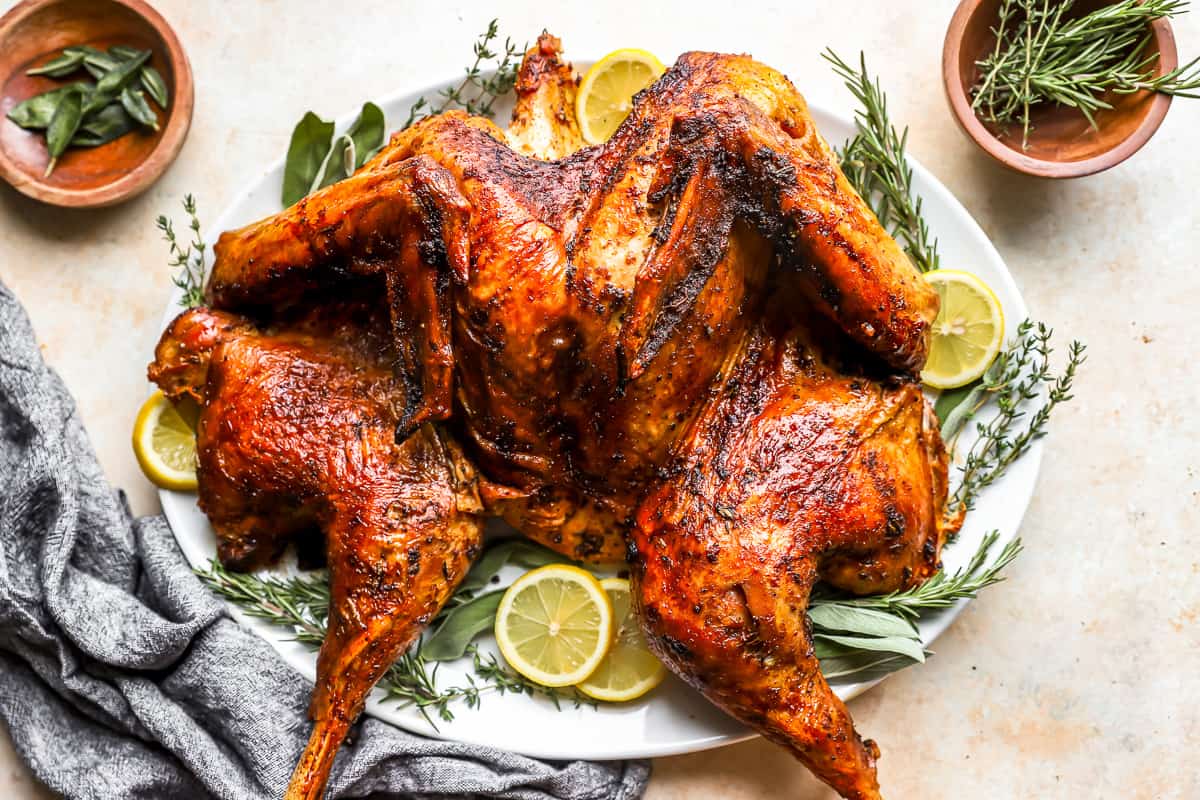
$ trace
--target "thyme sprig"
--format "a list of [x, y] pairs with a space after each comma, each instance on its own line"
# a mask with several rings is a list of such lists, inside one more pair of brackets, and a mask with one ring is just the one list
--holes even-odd
[[[506, 36], [501, 50], [498, 45], [499, 29], [498, 19], [493, 19], [484, 32], [473, 45], [474, 61], [466, 68], [464, 77], [460, 83], [439, 91], [436, 101], [432, 103], [422, 96], [411, 106], [405, 129], [423, 117], [441, 113], [454, 108], [460, 108], [473, 115], [491, 118], [495, 101], [512, 90], [515, 85], [520, 57], [524, 50]], [[490, 76], [484, 73], [494, 71]]]
[[899, 132], [890, 122], [885, 94], [878, 79], [872, 80], [867, 70], [864, 55], [860, 53], [860, 68], [856, 70], [843, 61], [831, 48], [822, 54], [860, 104], [855, 116], [857, 134], [840, 151], [841, 168], [849, 181], [872, 208], [879, 220], [899, 241], [921, 272], [939, 269], [938, 245], [922, 215], [922, 201], [913, 188], [913, 171], [905, 156], [908, 129]]
[[985, 385], [984, 392], [969, 411], [972, 416], [989, 399], [995, 403], [998, 412], [990, 420], [976, 424], [977, 437], [967, 452], [959, 473], [959, 482], [948, 503], [948, 513], [964, 513], [972, 508], [980, 492], [1007, 472], [1009, 467], [1028, 451], [1033, 442], [1045, 435], [1052, 413], [1058, 405], [1073, 398], [1072, 389], [1078, 367], [1084, 363], [1086, 347], [1079, 340], [1070, 343], [1066, 367], [1056, 375], [1050, 363], [1052, 330], [1044, 324], [1025, 320], [1018, 328], [1017, 336], [998, 360], [1000, 367], [990, 387]]
[[183, 201], [183, 209], [190, 219], [191, 241], [185, 247], [179, 243], [172, 221], [165, 215], [159, 215], [156, 220], [156, 225], [169, 245], [170, 259], [167, 264], [174, 270], [171, 282], [181, 290], [180, 305], [189, 308], [199, 305], [203, 300], [203, 289], [206, 271], [204, 260], [206, 245], [200, 233], [201, 228], [197, 213], [196, 203], [193, 195], [187, 194]]
[[1047, 101], [1078, 109], [1095, 128], [1095, 112], [1113, 107], [1103, 96], [1106, 92], [1125, 94], [1144, 90], [1195, 98], [1200, 87], [1200, 58], [1167, 73], [1157, 76], [1158, 51], [1143, 55], [1153, 38], [1147, 26], [1152, 20], [1173, 17], [1188, 10], [1185, 0], [1121, 0], [1076, 18], [1067, 18], [1075, 0], [1002, 0], [993, 32], [997, 39], [991, 54], [976, 62], [981, 77], [972, 88], [972, 108], [982, 119], [999, 127], [1020, 123], [1023, 148], [1028, 146], [1032, 107]]
[[[491, 654], [482, 655], [474, 645], [468, 648], [474, 675], [466, 674], [466, 685], [440, 687], [436, 675], [440, 663], [422, 656], [419, 641], [393, 664], [378, 685], [388, 700], [417, 708], [430, 724], [436, 726], [433, 716], [447, 722], [455, 718], [451, 704], [462, 702], [469, 708], [479, 708], [481, 694], [490, 691], [546, 697], [559, 709], [564, 698], [576, 706], [595, 703], [577, 691], [565, 692], [536, 684], [499, 664]], [[194, 570], [198, 577], [211, 589], [250, 616], [290, 630], [295, 640], [314, 649], [319, 648], [325, 636], [330, 600], [327, 574], [322, 571], [287, 578], [231, 572], [213, 559], [207, 568]]]

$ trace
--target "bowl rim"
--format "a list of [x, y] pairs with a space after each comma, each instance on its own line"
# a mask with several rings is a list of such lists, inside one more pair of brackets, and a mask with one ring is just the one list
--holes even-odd
[[[1086, 159], [1075, 161], [1057, 161], [1035, 158], [1012, 149], [992, 134], [974, 112], [960, 77], [958, 68], [964, 31], [967, 24], [982, 5], [983, 0], [961, 0], [948, 26], [944, 43], [942, 63], [943, 81], [946, 96], [956, 121], [975, 143], [997, 161], [1009, 168], [1033, 176], [1049, 178], [1071, 178], [1087, 176], [1110, 168], [1124, 161], [1140, 149], [1156, 132], [1164, 119], [1172, 100], [1171, 94], [1156, 93], [1145, 116], [1131, 133], [1108, 150]], [[1160, 57], [1159, 66], [1163, 73], [1178, 67], [1178, 55], [1173, 31], [1167, 18], [1151, 21], [1151, 28]]]
[[[176, 34], [160, 13], [143, 0], [107, 0], [131, 10], [152, 27], [162, 39], [174, 75], [175, 89], [162, 138], [141, 162], [124, 174], [104, 184], [83, 189], [71, 189], [51, 185], [20, 170], [4, 149], [0, 146], [0, 176], [22, 194], [55, 206], [77, 208], [94, 208], [112, 205], [134, 197], [149, 188], [175, 159], [182, 147], [192, 119], [194, 100], [193, 76], [188, 58]], [[44, 8], [58, 4], [64, 0], [23, 0], [0, 18], [0, 47], [11, 36], [16, 28], [30, 16]]]

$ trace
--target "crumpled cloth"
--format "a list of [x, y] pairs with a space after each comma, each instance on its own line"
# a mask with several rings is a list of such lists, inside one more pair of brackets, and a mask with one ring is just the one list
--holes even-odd
[[[46, 785], [69, 798], [280, 798], [308, 735], [307, 706], [311, 685], [284, 663], [267, 643], [239, 626], [191, 572], [162, 516], [133, 519], [122, 494], [108, 486], [62, 379], [43, 362], [26, 314], [9, 290], [0, 283], [0, 713], [20, 755]], [[364, 716], [337, 757], [328, 789], [328, 797], [509, 798], [516, 800], [634, 800], [642, 796], [650, 770], [647, 762], [545, 762], [493, 749], [419, 737]]]

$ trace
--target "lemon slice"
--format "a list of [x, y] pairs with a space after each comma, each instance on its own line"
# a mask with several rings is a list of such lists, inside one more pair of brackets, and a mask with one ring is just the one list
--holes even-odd
[[632, 606], [632, 598], [629, 581], [621, 578], [608, 578], [600, 581], [612, 605], [616, 631], [613, 643], [604, 659], [593, 673], [577, 686], [580, 691], [597, 700], [612, 702], [626, 702], [642, 696], [660, 684], [666, 675], [666, 668], [647, 648], [638, 620]]
[[612, 642], [613, 627], [613, 610], [607, 595], [598, 580], [589, 573], [575, 566], [551, 564], [526, 573], [510, 586], [500, 601], [495, 623], [495, 634], [500, 651], [513, 669], [537, 683], [552, 687], [568, 686], [586, 679], [603, 660]]
[[133, 430], [132, 443], [136, 458], [148, 479], [161, 488], [179, 491], [194, 491], [197, 487], [196, 466], [197, 462], [195, 433], [193, 427], [185, 417], [189, 409], [178, 409], [157, 390], [142, 406], [137, 416]]
[[576, 99], [576, 116], [583, 138], [590, 144], [598, 144], [607, 140], [631, 111], [633, 95], [649, 86], [663, 74], [665, 67], [653, 54], [641, 49], [622, 49], [610, 53], [590, 68], [582, 80]]
[[927, 362], [921, 376], [924, 383], [938, 389], [952, 389], [968, 384], [983, 375], [1002, 348], [1005, 324], [1001, 304], [990, 287], [973, 274], [955, 270], [939, 270], [926, 273], [925, 278], [937, 289], [941, 302], [939, 313], [932, 327], [932, 342]]

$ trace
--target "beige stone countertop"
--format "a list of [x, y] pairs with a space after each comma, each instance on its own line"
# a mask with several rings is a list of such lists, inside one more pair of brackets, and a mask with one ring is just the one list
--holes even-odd
[[[517, 40], [532, 40], [544, 27], [562, 37], [570, 55], [588, 59], [622, 46], [645, 46], [667, 60], [687, 48], [747, 52], [785, 71], [811, 100], [850, 110], [852, 103], [819, 53], [828, 44], [847, 57], [863, 50], [885, 84], [894, 120], [910, 127], [909, 148], [965, 205], [1000, 249], [1035, 316], [1057, 328], [1062, 349], [1072, 336], [1087, 341], [1090, 357], [1076, 384], [1076, 398], [1054, 421], [1036, 494], [1021, 530], [1028, 549], [1008, 570], [1008, 582], [986, 591], [937, 643], [930, 663], [894, 676], [850, 705], [861, 732], [881, 743], [880, 780], [889, 798], [1200, 798], [1200, 472], [1200, 212], [1200, 101], [1177, 100], [1158, 134], [1131, 160], [1103, 174], [1071, 182], [1045, 182], [1005, 172], [958, 131], [942, 94], [939, 59], [953, 0], [793, 0], [784, 3], [602, 2], [407, 3], [364, 0], [347, 5], [309, 0], [156, 0], [190, 55], [196, 82], [195, 120], [181, 155], [159, 183], [135, 201], [100, 211], [67, 211], [37, 204], [0, 183], [0, 277], [28, 307], [47, 358], [71, 387], [110, 480], [127, 490], [136, 513], [156, 512], [158, 502], [128, 447], [132, 417], [148, 390], [145, 374], [170, 286], [164, 246], [152, 221], [191, 191], [208, 221], [285, 149], [292, 125], [308, 108], [333, 118], [366, 99], [459, 76], [473, 41], [493, 15]], [[652, 800], [833, 797], [782, 749], [759, 740], [705, 753], [657, 760], [648, 796]], [[0, 798], [46, 797], [0, 736]], [[1182, 60], [1200, 54], [1199, 9], [1174, 23]]]

